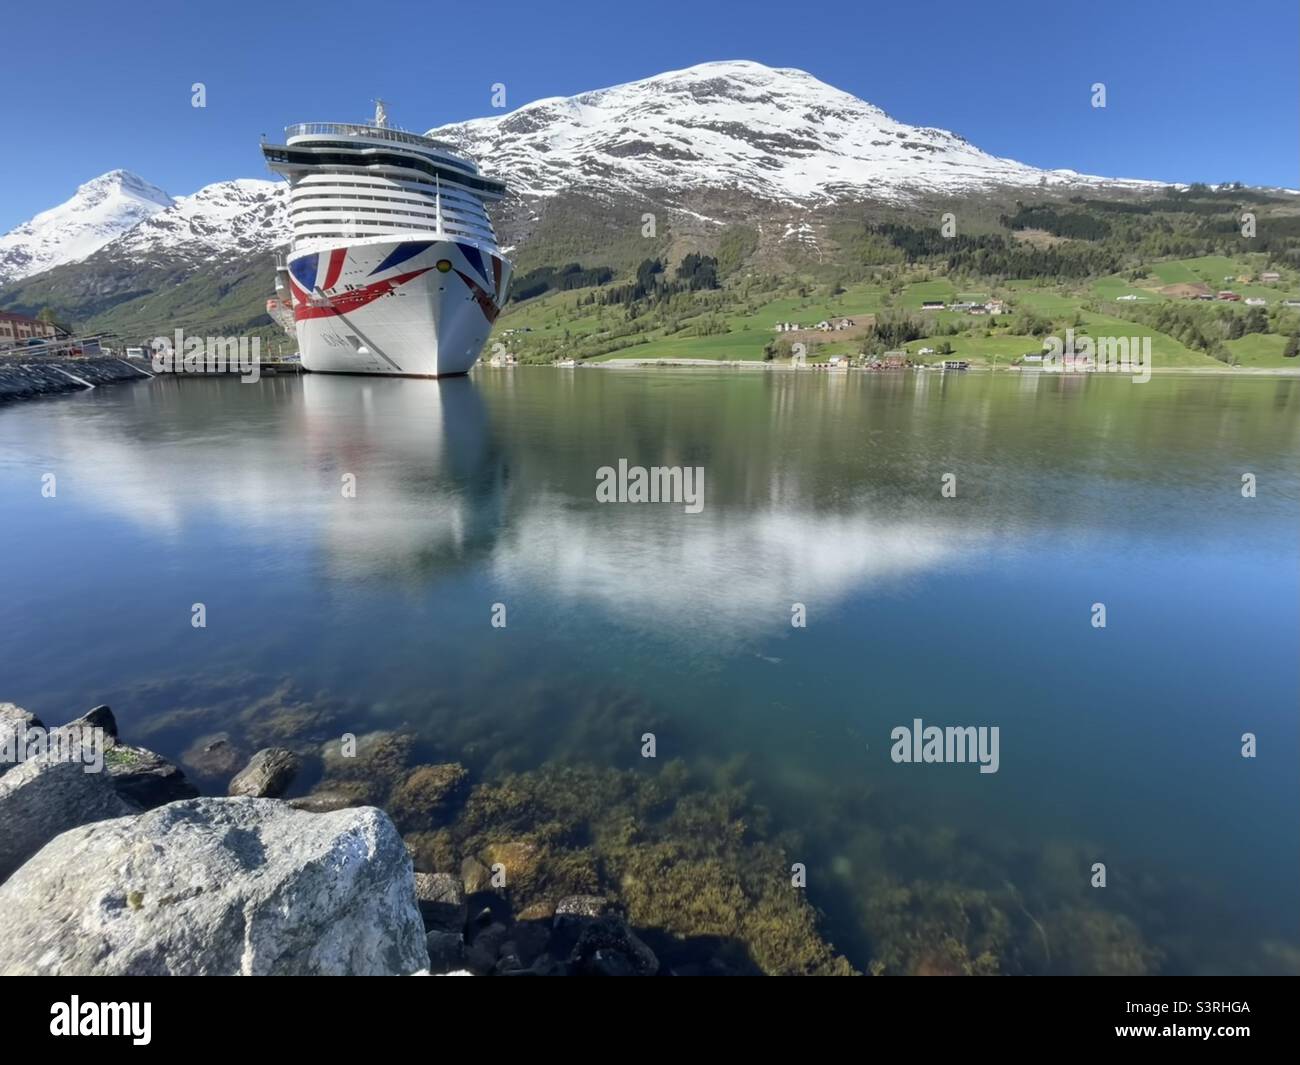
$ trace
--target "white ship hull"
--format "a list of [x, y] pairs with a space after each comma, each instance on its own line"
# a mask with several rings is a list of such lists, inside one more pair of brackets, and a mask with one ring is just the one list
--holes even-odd
[[289, 255], [288, 262], [295, 324], [303, 368], [313, 372], [439, 377], [465, 373], [473, 366], [507, 297], [512, 268], [494, 249], [488, 250], [471, 241], [441, 239], [432, 234], [397, 238], [371, 238]]

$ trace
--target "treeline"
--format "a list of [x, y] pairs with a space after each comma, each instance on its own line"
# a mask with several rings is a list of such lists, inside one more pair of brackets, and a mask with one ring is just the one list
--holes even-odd
[[1267, 204], [1278, 199], [1274, 195], [1249, 189], [1239, 183], [1228, 184], [1215, 189], [1200, 183], [1193, 183], [1185, 189], [1165, 188], [1159, 196], [1138, 201], [1098, 199], [1075, 196], [1070, 198], [1069, 203], [1103, 213], [1147, 215], [1161, 213], [1212, 215], [1231, 210], [1244, 203]]
[[1091, 276], [1116, 272], [1123, 264], [1123, 257], [1118, 250], [1095, 244], [1066, 244], [1042, 248], [1007, 239], [997, 234], [971, 236], [957, 235], [946, 237], [936, 228], [924, 228], [892, 223], [884, 223], [871, 228], [903, 253], [907, 262], [937, 261], [946, 264], [949, 270], [984, 276], [1023, 278], [1081, 279]]
[[1000, 219], [1002, 225], [1012, 230], [1039, 229], [1062, 238], [1090, 240], [1102, 240], [1110, 235], [1111, 227], [1105, 220], [1094, 215], [1077, 211], [1062, 211], [1050, 205], [1025, 206], [1017, 203], [1018, 211], [1012, 216], [1003, 215]]
[[565, 291], [578, 288], [593, 287], [607, 284], [613, 279], [614, 271], [608, 267], [583, 268], [580, 263], [573, 262], [561, 267], [541, 267], [516, 278], [511, 287], [510, 302], [520, 302], [540, 296], [549, 291]]
[[638, 266], [634, 281], [622, 285], [614, 286], [599, 294], [592, 294], [589, 302], [607, 305], [623, 305], [628, 307], [646, 300], [664, 301], [676, 293], [716, 289], [720, 287], [718, 265], [716, 257], [690, 253], [677, 265], [672, 281], [665, 278], [666, 266], [659, 258], [643, 260]]

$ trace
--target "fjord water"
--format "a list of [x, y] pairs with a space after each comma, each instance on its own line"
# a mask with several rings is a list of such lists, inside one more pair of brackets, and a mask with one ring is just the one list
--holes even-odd
[[[873, 949], [863, 915], [879, 874], [984, 889], [989, 854], [1030, 912], [1068, 898], [1119, 909], [1161, 953], [1158, 971], [1285, 971], [1300, 957], [1295, 899], [1300, 877], [1300, 605], [1300, 380], [1233, 377], [1106, 377], [517, 369], [444, 382], [345, 378], [161, 379], [0, 409], [0, 489], [4, 518], [0, 694], [56, 722], [103, 701], [115, 707], [123, 733], [175, 757], [209, 724], [203, 708], [289, 689], [346, 706], [352, 732], [405, 725], [482, 778], [552, 762], [626, 766], [651, 774], [670, 759], [745, 782], [778, 828], [792, 831], [828, 935], [861, 968]], [[890, 730], [919, 718], [928, 726], [999, 726], [1000, 768], [893, 763]], [[628, 464], [704, 467], [704, 508], [596, 502], [597, 469]], [[1053, 960], [1046, 938], [1041, 972], [1068, 969], [1059, 943]], [[641, 758], [643, 733], [656, 733], [657, 759]], [[1106, 864], [1107, 887], [1091, 888], [1093, 862]], [[1257, 736], [1258, 757], [1241, 757], [1245, 732]], [[790, 625], [794, 603], [806, 607], [807, 628]], [[191, 625], [193, 604], [205, 605], [206, 628]], [[1093, 603], [1105, 604], [1106, 627], [1093, 627]], [[56, 496], [42, 496], [43, 474], [56, 475]], [[1241, 494], [1243, 473], [1257, 479], [1255, 498]], [[506, 627], [492, 627], [494, 604], [505, 604]], [[900, 827], [920, 842], [900, 849]]]

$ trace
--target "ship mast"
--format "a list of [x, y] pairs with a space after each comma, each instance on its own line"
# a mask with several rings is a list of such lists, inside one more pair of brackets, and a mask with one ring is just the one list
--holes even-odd
[[375, 107], [374, 126], [381, 128], [386, 128], [388, 124], [386, 105], [382, 99], [375, 99]]

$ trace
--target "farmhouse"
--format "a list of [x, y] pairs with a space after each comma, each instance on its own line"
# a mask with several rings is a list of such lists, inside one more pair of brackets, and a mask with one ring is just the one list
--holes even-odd
[[1272, 283], [1280, 281], [1280, 275], [1278, 272], [1268, 271], [1260, 274], [1260, 281], [1264, 283]]
[[1259, 297], [1252, 297], [1245, 299], [1244, 304], [1250, 306], [1263, 306], [1267, 304], [1267, 300]]
[[1241, 296], [1234, 292], [1226, 290], [1218, 292], [1217, 299], [1221, 301], [1238, 302], [1241, 300]]
[[940, 300], [927, 300], [922, 302], [921, 307], [922, 310], [933, 310], [935, 311], [944, 309], [944, 303]]

